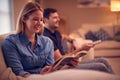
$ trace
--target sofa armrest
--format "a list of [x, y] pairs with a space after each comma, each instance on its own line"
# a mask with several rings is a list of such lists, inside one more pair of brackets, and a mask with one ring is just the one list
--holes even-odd
[[6, 68], [4, 72], [0, 75], [0, 80], [23, 80], [23, 77], [19, 76], [17, 76], [13, 73], [11, 68]]

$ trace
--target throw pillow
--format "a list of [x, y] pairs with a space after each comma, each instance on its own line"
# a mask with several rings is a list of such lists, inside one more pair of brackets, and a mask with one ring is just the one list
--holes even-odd
[[88, 31], [85, 35], [86, 40], [87, 39], [91, 39], [89, 40], [95, 41], [99, 39], [94, 35], [92, 31]]
[[101, 28], [102, 29], [97, 30], [99, 31], [94, 32], [94, 35], [100, 40], [111, 40], [112, 39], [109, 35], [105, 30]]
[[120, 41], [120, 32], [117, 32], [115, 35], [114, 39], [117, 41]]

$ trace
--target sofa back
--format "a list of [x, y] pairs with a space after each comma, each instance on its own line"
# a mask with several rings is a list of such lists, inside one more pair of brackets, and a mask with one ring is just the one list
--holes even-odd
[[[80, 27], [80, 30], [82, 29], [83, 31], [84, 29], [84, 34], [83, 32], [84, 35], [88, 32], [90, 31], [95, 32], [99, 31], [101, 29], [105, 30], [109, 35], [109, 36], [113, 38], [114, 36], [114, 26], [111, 24], [84, 24]], [[77, 30], [79, 31], [77, 32], [81, 32], [82, 31]]]
[[12, 72], [11, 68], [7, 67], [5, 62], [4, 58], [1, 47], [3, 42], [7, 36], [13, 33], [15, 32], [12, 32], [12, 33], [8, 33], [0, 35], [0, 80], [22, 80], [22, 77], [17, 76]]
[[4, 60], [3, 54], [1, 48], [2, 43], [8, 34], [2, 34], [4, 35], [0, 35], [0, 66], [1, 64], [0, 69], [0, 74], [4, 73], [3, 72], [3, 70], [4, 72], [7, 67]]

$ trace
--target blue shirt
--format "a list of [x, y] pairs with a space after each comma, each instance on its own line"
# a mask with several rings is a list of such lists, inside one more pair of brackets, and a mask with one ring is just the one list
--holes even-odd
[[2, 49], [4, 54], [7, 65], [12, 68], [12, 69], [16, 75], [22, 76], [27, 73], [34, 74], [40, 74], [41, 69], [46, 66], [52, 65], [54, 62], [54, 46], [51, 40], [47, 37], [36, 34], [36, 44], [34, 50], [32, 51], [31, 47], [32, 43], [28, 40], [27, 36], [23, 33], [18, 33], [20, 34], [13, 34], [7, 37], [5, 40], [2, 45]]

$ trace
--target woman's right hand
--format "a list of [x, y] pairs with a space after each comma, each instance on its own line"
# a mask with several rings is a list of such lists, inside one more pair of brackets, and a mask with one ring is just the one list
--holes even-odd
[[23, 77], [26, 78], [30, 76], [32, 74], [24, 74]]
[[46, 74], [52, 72], [51, 70], [52, 66], [46, 66], [43, 68], [42, 69], [40, 73], [41, 74]]

